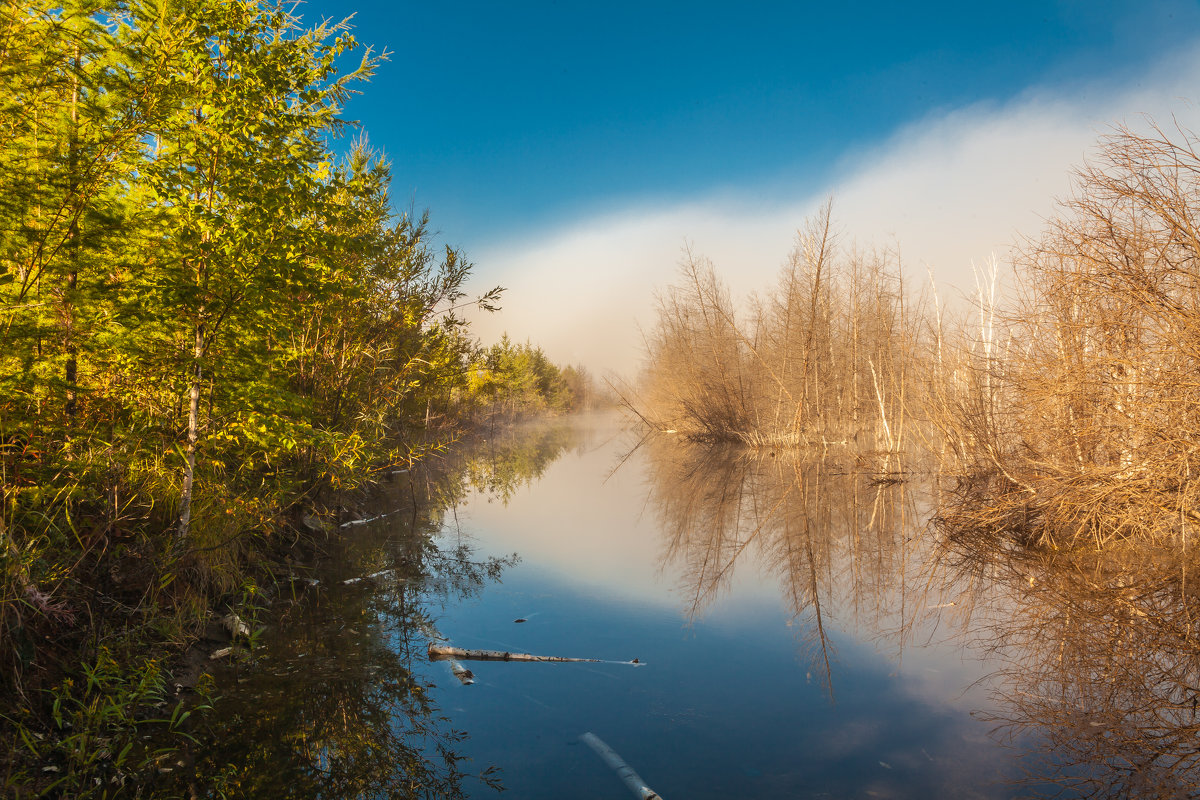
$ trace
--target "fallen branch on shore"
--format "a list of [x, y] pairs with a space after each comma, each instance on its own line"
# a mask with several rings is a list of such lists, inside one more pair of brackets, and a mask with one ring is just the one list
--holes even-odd
[[543, 656], [503, 651], [468, 649], [464, 649], [430, 642], [428, 646], [428, 655], [430, 660], [442, 660], [453, 659], [495, 661], [550, 662], [573, 662], [608, 663], [640, 665], [638, 658], [631, 661], [607, 661], [602, 659]]
[[585, 743], [611, 767], [634, 794], [642, 800], [662, 800], [661, 796], [647, 786], [644, 780], [613, 750], [602, 740], [591, 732], [585, 732], [580, 739]]

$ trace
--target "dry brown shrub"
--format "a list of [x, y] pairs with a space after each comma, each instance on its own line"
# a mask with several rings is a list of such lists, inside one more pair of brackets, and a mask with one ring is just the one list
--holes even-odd
[[976, 351], [964, 364], [971, 374], [940, 408], [955, 468], [964, 475], [955, 501], [943, 513], [955, 526], [1016, 533], [1025, 541], [1056, 547], [1107, 546], [1123, 538], [1168, 541], [1184, 548], [1196, 519], [1197, 484], [1191, 467], [1200, 452], [1200, 179], [1198, 137], [1181, 127], [1168, 132], [1154, 125], [1145, 136], [1123, 128], [1103, 140], [1094, 161], [1078, 172], [1076, 189], [1040, 237], [1026, 243], [1015, 259], [1021, 298], [986, 360]]

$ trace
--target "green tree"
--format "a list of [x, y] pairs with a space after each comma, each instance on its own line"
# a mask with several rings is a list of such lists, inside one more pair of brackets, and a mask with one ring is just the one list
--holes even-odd
[[319, 222], [330, 196], [330, 157], [326, 136], [340, 125], [337, 116], [353, 82], [368, 77], [376, 62], [369, 53], [354, 72], [339, 76], [337, 61], [356, 44], [342, 23], [305, 30], [280, 5], [216, 1], [186, 4], [192, 43], [174, 62], [175, 80], [184, 88], [179, 103], [159, 134], [155, 155], [146, 165], [142, 188], [161, 232], [149, 269], [131, 286], [131, 302], [153, 301], [152, 325], [140, 324], [137, 334], [147, 361], [157, 364], [164, 380], [187, 387], [186, 443], [176, 539], [179, 548], [187, 543], [192, 512], [197, 460], [203, 430], [201, 397], [208, 390], [211, 405], [220, 399], [269, 411], [270, 394], [252, 378], [272, 356], [265, 348], [280, 313], [304, 290], [321, 285], [320, 260], [306, 257], [320, 247]]

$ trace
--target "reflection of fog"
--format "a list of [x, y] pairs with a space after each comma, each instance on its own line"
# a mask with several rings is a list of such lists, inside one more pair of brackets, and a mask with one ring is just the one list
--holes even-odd
[[922, 540], [912, 535], [911, 527], [919, 521], [911, 484], [878, 482], [857, 469], [853, 455], [791, 451], [756, 451], [689, 444], [659, 436], [647, 441], [651, 504], [659, 518], [664, 544], [662, 562], [679, 570], [691, 617], [699, 617], [727, 591], [738, 567], [773, 575], [816, 672], [829, 679], [833, 650], [827, 631], [831, 619], [864, 625], [880, 635], [896, 636], [901, 646], [919, 607], [910, 607], [908, 583], [915, 582], [922, 561], [912, 556]]
[[960, 564], [993, 574], [996, 602], [1009, 612], [988, 614], [987, 638], [1005, 666], [991, 678], [991, 690], [1000, 710], [984, 717], [996, 723], [999, 736], [1030, 734], [1038, 746], [1030, 753], [1037, 779], [1055, 783], [1074, 796], [1097, 798], [1149, 797], [1180, 798], [1200, 796], [1200, 721], [1196, 709], [1200, 690], [1200, 644], [1197, 640], [1197, 621], [1179, 567], [1158, 567], [1139, 561], [1136, 569], [1107, 562], [1081, 567], [1078, 553], [1067, 566], [1026, 556], [971, 551]]
[[813, 672], [832, 680], [836, 665], [829, 632], [842, 625], [859, 625], [901, 659], [906, 647], [944, 636], [1000, 666], [984, 682], [992, 702], [975, 716], [995, 723], [995, 735], [1025, 751], [1030, 784], [1060, 788], [1068, 797], [1200, 797], [1200, 619], [1194, 618], [1195, 588], [1185, 590], [1184, 571], [1173, 558], [1157, 568], [1141, 560], [1137, 568], [1105, 562], [1082, 568], [1080, 554], [1071, 555], [1068, 567], [1023, 551], [981, 550], [954, 533], [941, 537], [926, 523], [920, 482], [885, 485], [856, 470], [854, 454], [834, 451], [807, 458], [795, 452], [756, 453], [695, 445], [660, 436], [645, 441], [651, 507], [661, 524], [661, 565], [679, 574], [685, 607], [693, 618], [702, 616], [729, 592], [736, 572], [771, 575], [790, 613]]

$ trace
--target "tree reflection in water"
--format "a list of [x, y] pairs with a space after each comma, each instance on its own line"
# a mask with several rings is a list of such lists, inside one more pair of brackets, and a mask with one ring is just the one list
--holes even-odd
[[1110, 555], [1083, 568], [1077, 553], [1069, 560], [983, 550], [957, 536], [951, 539], [959, 570], [988, 575], [995, 594], [979, 615], [993, 652], [1005, 666], [991, 678], [990, 686], [999, 710], [980, 716], [996, 723], [999, 736], [1013, 738], [1030, 734], [1031, 777], [1060, 786], [1064, 795], [1094, 798], [1188, 798], [1200, 795], [1200, 720], [1196, 711], [1200, 688], [1200, 644], [1196, 639], [1195, 589], [1186, 586], [1181, 565], [1173, 558], [1151, 559], [1143, 552], [1124, 560]]
[[[456, 753], [455, 746], [465, 738], [430, 700], [432, 685], [415, 667], [426, 662], [429, 609], [476, 594], [516, 558], [476, 561], [468, 545], [447, 546], [438, 541], [447, 514], [472, 488], [504, 499], [537, 476], [578, 441], [568, 424], [505, 433], [482, 446], [464, 447], [434, 466], [398, 476], [373, 499], [381, 513], [411, 509], [332, 540], [320, 586], [304, 591], [274, 620], [254, 649], [253, 661], [217, 670], [217, 710], [201, 717], [191, 731], [198, 744], [190, 757], [161, 774], [158, 787], [142, 787], [158, 796], [217, 796], [271, 798], [463, 798], [482, 785], [500, 788], [499, 775], [492, 767], [471, 764]], [[378, 578], [344, 584], [343, 580], [378, 574]]]
[[924, 642], [934, 630], [1002, 666], [984, 680], [994, 706], [975, 715], [995, 724], [995, 738], [1023, 749], [1029, 785], [1048, 786], [1068, 797], [1200, 797], [1200, 624], [1194, 609], [1198, 587], [1176, 556], [1110, 556], [1084, 569], [1078, 552], [1066, 559], [986, 545], [961, 531], [937, 529], [927, 523], [933, 504], [922, 480], [903, 484], [876, 483], [851, 452], [748, 451], [686, 443], [659, 436], [646, 440], [650, 502], [662, 525], [662, 567], [680, 568], [687, 612], [697, 619], [728, 590], [738, 566], [774, 576], [798, 628], [798, 638], [814, 672], [827, 679], [831, 696], [836, 659], [829, 634], [834, 625], [856, 624], [890, 647], [897, 660], [913, 640]]
[[689, 616], [697, 619], [726, 591], [740, 562], [776, 577], [813, 670], [833, 694], [832, 667], [836, 655], [827, 630], [831, 616], [850, 616], [842, 622], [861, 623], [884, 635], [899, 634], [902, 643], [917, 608], [910, 606], [908, 585], [913, 564], [912, 552], [921, 542], [907, 533], [919, 517], [911, 484], [878, 481], [858, 468], [855, 457], [844, 448], [832, 454], [797, 450], [757, 451], [683, 442], [654, 436], [646, 441], [651, 506], [656, 510], [664, 539], [663, 566], [681, 564]]

